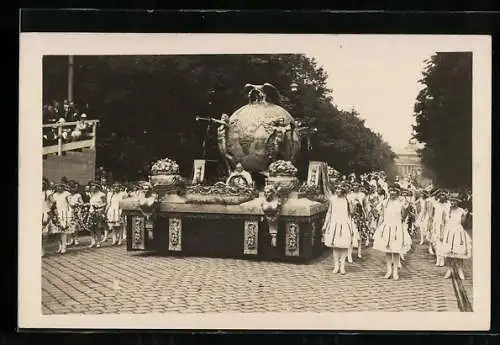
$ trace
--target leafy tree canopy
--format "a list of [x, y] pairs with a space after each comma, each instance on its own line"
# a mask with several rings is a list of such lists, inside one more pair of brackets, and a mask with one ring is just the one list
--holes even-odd
[[459, 53], [439, 53], [432, 56], [426, 63], [420, 82], [424, 87], [418, 94], [414, 109], [414, 114], [416, 121], [414, 128], [414, 137], [426, 145], [421, 153], [424, 165], [432, 171], [437, 183], [444, 187], [471, 187], [472, 181], [472, 53], [461, 52]]
[[[182, 171], [188, 174], [192, 167], [192, 160], [201, 156], [201, 142], [205, 134], [206, 125], [195, 122], [195, 116], [218, 116], [222, 113], [230, 114], [247, 101], [242, 91], [245, 83], [261, 84], [269, 82], [276, 86], [282, 96], [281, 105], [298, 120], [302, 120], [318, 128], [318, 134], [313, 139], [313, 151], [300, 164], [305, 166], [308, 160], [322, 160], [345, 172], [389, 169], [394, 159], [394, 154], [388, 144], [377, 134], [368, 129], [354, 111], [341, 111], [332, 104], [332, 91], [326, 87], [327, 73], [313, 58], [298, 54], [284, 55], [218, 55], [162, 56], [75, 56], [75, 89], [76, 101], [89, 104], [89, 116], [100, 119], [101, 123], [98, 133], [98, 165], [105, 165], [117, 178], [132, 179], [146, 176], [150, 163], [157, 159], [169, 157], [178, 161]], [[67, 80], [67, 57], [47, 56], [44, 60], [44, 102], [66, 98]], [[298, 85], [295, 91], [290, 87], [294, 83]]]

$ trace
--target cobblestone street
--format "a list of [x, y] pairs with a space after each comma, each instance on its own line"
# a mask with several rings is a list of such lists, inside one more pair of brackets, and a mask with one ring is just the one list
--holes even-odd
[[[69, 248], [65, 255], [57, 255], [50, 251], [42, 260], [42, 308], [44, 314], [83, 313], [87, 314], [172, 312], [189, 313], [215, 312], [315, 312], [380, 311], [459, 311], [451, 279], [443, 279], [445, 268], [435, 266], [433, 258], [427, 254], [425, 248], [416, 244], [412, 252], [408, 254], [398, 281], [384, 279], [385, 267], [382, 254], [372, 249], [364, 249], [363, 258], [346, 265], [347, 275], [332, 274], [333, 265], [329, 252], [309, 264], [277, 263], [227, 259], [189, 257], [183, 258], [154, 256], [148, 254], [127, 252], [125, 246], [112, 247], [107, 244], [97, 249], [86, 248], [90, 240], [84, 237], [78, 248]], [[465, 265], [466, 279], [464, 283], [469, 298], [472, 303], [472, 276], [471, 259]]]

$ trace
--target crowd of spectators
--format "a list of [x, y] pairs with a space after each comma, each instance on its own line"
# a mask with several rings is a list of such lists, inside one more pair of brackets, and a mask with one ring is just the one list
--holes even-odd
[[84, 140], [91, 137], [92, 133], [92, 124], [87, 122], [88, 118], [88, 105], [80, 106], [71, 101], [65, 100], [62, 102], [54, 101], [50, 104], [43, 105], [43, 124], [52, 124], [70, 122], [76, 122], [75, 126], [64, 126], [60, 135], [57, 127], [47, 127], [43, 128], [43, 145], [45, 146], [57, 144], [60, 137], [61, 137], [64, 143], [73, 141]]

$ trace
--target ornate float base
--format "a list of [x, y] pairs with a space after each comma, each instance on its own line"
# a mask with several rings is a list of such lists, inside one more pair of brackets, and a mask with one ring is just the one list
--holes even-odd
[[239, 205], [204, 205], [184, 203], [180, 198], [174, 202], [164, 200], [160, 203], [159, 212], [155, 217], [152, 235], [145, 226], [146, 222], [142, 220], [143, 216], [132, 200], [123, 200], [122, 206], [127, 217], [127, 251], [153, 251], [161, 254], [183, 256], [198, 256], [278, 261], [305, 262], [319, 255], [323, 250], [321, 239], [321, 229], [327, 209], [327, 204], [299, 198], [295, 195], [289, 198], [283, 206], [278, 222], [278, 230], [276, 238], [276, 247], [271, 246], [271, 236], [267, 222], [263, 216], [261, 207], [263, 196]]

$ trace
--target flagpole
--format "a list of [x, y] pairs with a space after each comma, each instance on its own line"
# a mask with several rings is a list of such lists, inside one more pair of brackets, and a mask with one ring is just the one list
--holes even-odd
[[69, 102], [73, 101], [74, 75], [74, 57], [73, 55], [69, 55], [68, 64], [68, 100]]

